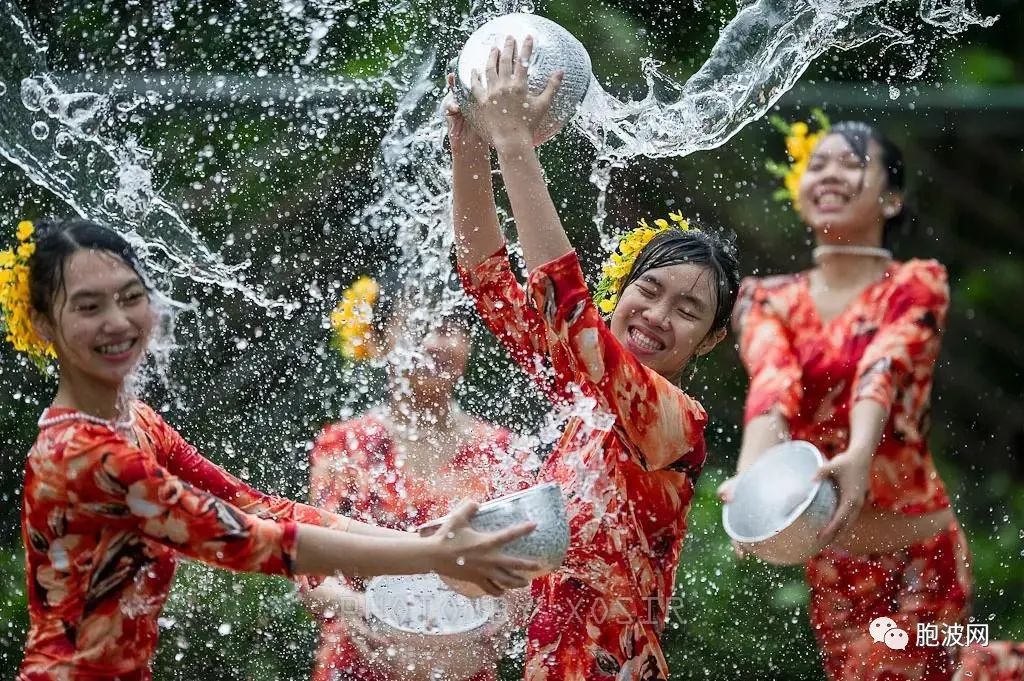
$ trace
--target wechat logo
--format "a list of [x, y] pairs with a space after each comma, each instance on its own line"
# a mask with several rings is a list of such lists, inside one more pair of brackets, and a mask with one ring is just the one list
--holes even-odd
[[874, 619], [869, 626], [869, 632], [872, 638], [875, 643], [883, 643], [889, 648], [893, 650], [901, 650], [905, 649], [909, 641], [909, 636], [907, 632], [899, 628], [894, 620], [885, 616]]

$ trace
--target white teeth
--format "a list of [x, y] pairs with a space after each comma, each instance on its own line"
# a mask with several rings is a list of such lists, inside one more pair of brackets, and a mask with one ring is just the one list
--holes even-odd
[[653, 352], [663, 350], [664, 346], [661, 342], [649, 336], [638, 329], [632, 328], [634, 329], [630, 329], [630, 337], [633, 342], [641, 348]]
[[124, 353], [132, 347], [134, 340], [130, 340], [114, 345], [105, 345], [98, 348], [99, 352], [102, 354], [112, 355]]

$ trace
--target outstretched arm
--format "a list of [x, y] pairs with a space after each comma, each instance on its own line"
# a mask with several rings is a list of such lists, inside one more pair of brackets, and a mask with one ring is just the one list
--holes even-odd
[[544, 91], [535, 96], [529, 94], [527, 86], [528, 63], [533, 50], [533, 38], [527, 37], [519, 55], [514, 38], [508, 36], [502, 50], [494, 48], [489, 56], [486, 72], [486, 87], [479, 72], [474, 72], [472, 90], [476, 103], [476, 118], [482, 128], [481, 132], [491, 139], [496, 152], [515, 220], [527, 267], [530, 271], [571, 251], [572, 247], [565, 233], [543, 176], [543, 170], [533, 145], [532, 126], [550, 110], [553, 96], [561, 84], [563, 73], [559, 71], [551, 77]]

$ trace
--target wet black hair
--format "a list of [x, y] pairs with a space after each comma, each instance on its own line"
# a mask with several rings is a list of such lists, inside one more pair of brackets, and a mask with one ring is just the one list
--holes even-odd
[[[906, 175], [903, 154], [900, 148], [877, 128], [862, 121], [842, 121], [830, 127], [829, 134], [838, 134], [845, 140], [862, 163], [866, 164], [868, 160], [868, 145], [873, 140], [882, 151], [881, 163], [885, 172], [887, 190], [904, 193], [906, 185]], [[885, 220], [882, 240], [885, 247], [890, 249], [899, 237], [903, 236], [912, 224], [904, 200], [904, 205], [898, 214]]]
[[681, 264], [693, 264], [707, 268], [713, 277], [712, 287], [716, 294], [715, 311], [711, 331], [717, 331], [728, 327], [731, 314], [738, 293], [740, 274], [733, 244], [706, 230], [691, 229], [687, 231], [669, 230], [659, 233], [640, 251], [622, 287], [622, 291], [646, 272], [652, 269]]
[[132, 245], [115, 231], [90, 220], [75, 218], [60, 220], [44, 220], [36, 222], [34, 240], [36, 248], [29, 261], [29, 285], [31, 306], [37, 311], [53, 321], [52, 306], [58, 293], [65, 290], [65, 266], [71, 255], [82, 250], [102, 251], [117, 257], [135, 273], [149, 290], [141, 263]]

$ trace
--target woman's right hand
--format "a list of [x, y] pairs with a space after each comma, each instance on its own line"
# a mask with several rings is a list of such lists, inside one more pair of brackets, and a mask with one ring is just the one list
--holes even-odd
[[459, 581], [472, 583], [493, 596], [501, 596], [505, 590], [526, 587], [531, 581], [523, 574], [538, 571], [542, 568], [538, 562], [508, 556], [501, 552], [502, 547], [512, 541], [528, 534], [537, 526], [533, 523], [526, 523], [493, 533], [483, 533], [473, 530], [468, 523], [479, 507], [476, 502], [463, 502], [427, 540], [433, 542], [435, 547], [434, 569], [438, 574]]
[[459, 155], [464, 153], [489, 154], [489, 146], [467, 120], [461, 107], [457, 102], [454, 95], [455, 79], [455, 74], [448, 74], [447, 79], [450, 94], [445, 98], [444, 111], [448, 126], [448, 136], [451, 146], [453, 155]]

